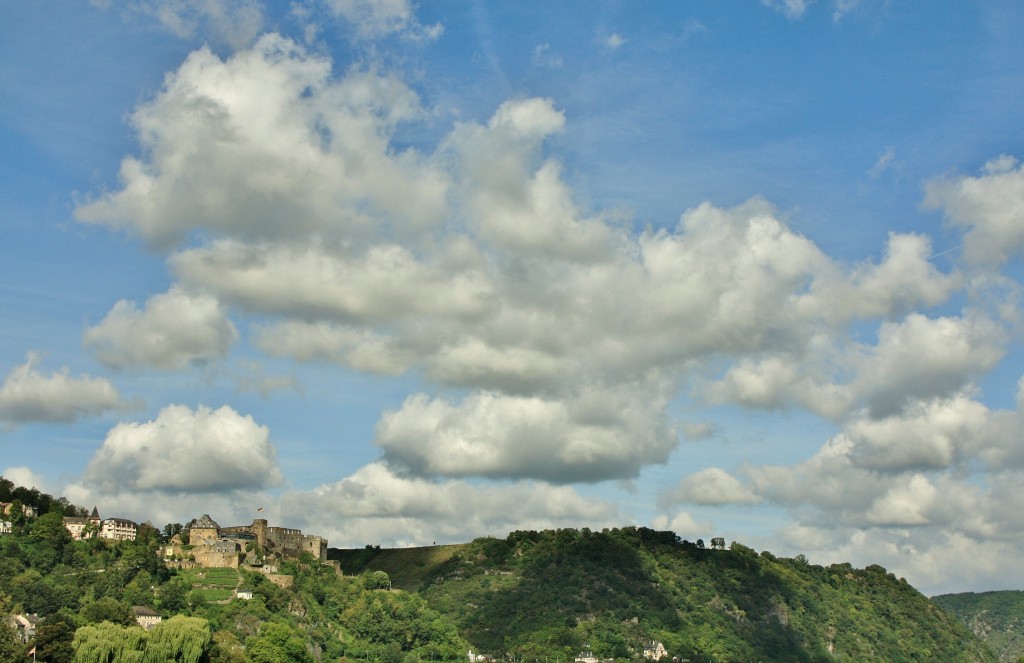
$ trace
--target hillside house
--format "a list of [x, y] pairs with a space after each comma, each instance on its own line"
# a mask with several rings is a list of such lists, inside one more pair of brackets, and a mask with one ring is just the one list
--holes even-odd
[[154, 626], [162, 621], [161, 615], [152, 609], [146, 606], [132, 606], [133, 614], [138, 625], [148, 631]]
[[14, 630], [16, 638], [22, 643], [27, 643], [35, 638], [39, 620], [37, 614], [22, 614], [12, 615], [8, 620], [9, 626]]
[[[34, 518], [38, 516], [38, 512], [35, 507], [22, 504], [22, 512], [26, 518]], [[12, 511], [14, 504], [11, 502], [0, 502], [0, 515], [4, 515], [8, 516], [13, 515]]]
[[134, 541], [137, 535], [138, 525], [133, 521], [121, 518], [111, 518], [102, 521], [99, 534], [101, 538], [113, 540], [123, 540]]
[[668, 657], [668, 653], [662, 642], [658, 641], [650, 641], [644, 645], [643, 658], [651, 660], [658, 661]]
[[89, 516], [65, 516], [63, 519], [64, 525], [70, 532], [74, 540], [81, 540], [88, 537], [94, 536], [99, 532], [101, 523], [96, 506]]
[[120, 518], [101, 519], [95, 506], [89, 516], [65, 516], [63, 520], [65, 528], [70, 532], [73, 539], [80, 540], [97, 536], [101, 538], [112, 540], [135, 540], [139, 526], [131, 520]]
[[0, 535], [9, 534], [13, 532], [13, 523], [9, 521], [4, 520], [0, 520]]

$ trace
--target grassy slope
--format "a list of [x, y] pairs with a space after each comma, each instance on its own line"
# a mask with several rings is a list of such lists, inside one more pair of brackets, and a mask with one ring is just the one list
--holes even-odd
[[433, 607], [454, 620], [463, 635], [479, 650], [495, 654], [511, 651], [530, 659], [569, 660], [587, 643], [597, 656], [627, 659], [636, 655], [646, 638], [662, 639], [671, 653], [695, 661], [855, 661], [875, 658], [890, 661], [995, 661], [991, 653], [959, 623], [910, 586], [878, 567], [859, 570], [843, 564], [827, 568], [761, 554], [739, 545], [724, 551], [703, 550], [680, 543], [672, 534], [630, 529], [599, 533], [574, 531], [513, 533], [506, 539], [480, 539], [469, 544], [433, 549], [331, 551], [348, 573], [379, 569], [388, 572], [395, 586], [419, 591]]
[[449, 545], [396, 549], [367, 548], [357, 549], [329, 549], [328, 559], [339, 560], [344, 573], [348, 575], [356, 575], [368, 570], [382, 570], [388, 573], [393, 587], [412, 592], [418, 591], [426, 577], [436, 572], [437, 568], [448, 562], [454, 556], [466, 548], [467, 544]]
[[179, 576], [191, 585], [193, 589], [201, 590], [206, 601], [227, 601], [234, 595], [234, 590], [239, 584], [240, 575], [238, 570], [231, 568], [196, 568], [179, 570]]

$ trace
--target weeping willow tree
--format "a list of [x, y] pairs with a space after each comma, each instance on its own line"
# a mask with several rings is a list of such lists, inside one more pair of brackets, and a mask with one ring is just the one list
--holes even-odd
[[211, 632], [207, 620], [200, 618], [183, 616], [179, 615], [157, 625], [149, 632], [149, 639], [145, 650], [144, 663], [165, 663], [171, 661], [182, 663], [197, 663], [210, 646], [211, 640]]
[[211, 644], [211, 633], [208, 622], [204, 619], [184, 616], [176, 616], [156, 626], [148, 633], [137, 626], [125, 627], [108, 622], [80, 627], [77, 631], [73, 643], [75, 651], [74, 663], [198, 663]]
[[78, 628], [73, 641], [74, 654], [73, 663], [142, 663], [147, 641], [147, 633], [138, 626], [124, 627], [107, 621], [96, 625], [88, 625]]

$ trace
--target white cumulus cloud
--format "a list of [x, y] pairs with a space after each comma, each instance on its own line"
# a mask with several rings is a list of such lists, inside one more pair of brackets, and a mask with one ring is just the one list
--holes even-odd
[[82, 342], [108, 367], [117, 369], [136, 368], [181, 369], [223, 358], [238, 337], [238, 333], [218, 300], [208, 295], [194, 295], [178, 289], [150, 297], [142, 309], [127, 300], [118, 301], [100, 324], [86, 330]]
[[691, 474], [681, 479], [674, 488], [663, 494], [659, 499], [661, 504], [687, 503], [707, 505], [751, 504], [760, 502], [761, 498], [736, 478], [720, 468], [710, 467]]
[[990, 161], [984, 166], [980, 175], [941, 178], [930, 182], [926, 187], [925, 206], [942, 210], [952, 224], [966, 230], [964, 237], [964, 256], [968, 262], [977, 265], [994, 267], [1019, 254], [1024, 247], [1024, 165], [1011, 156], [1004, 155]]
[[431, 227], [445, 211], [445, 176], [424, 164], [414, 150], [394, 151], [387, 142], [396, 124], [421, 114], [417, 96], [399, 79], [356, 71], [341, 80], [331, 79], [331, 61], [309, 54], [294, 42], [273, 33], [262, 36], [254, 47], [222, 60], [206, 48], [193, 52], [176, 72], [168, 75], [157, 97], [139, 107], [131, 117], [147, 157], [126, 157], [119, 168], [123, 189], [85, 202], [74, 212], [80, 221], [135, 231], [156, 246], [171, 246], [192, 230], [281, 240], [311, 232], [335, 238], [366, 231], [391, 215], [400, 215], [404, 225]]
[[[870, 472], [949, 467], [966, 453], [958, 431], [911, 448], [891, 442], [885, 426], [913, 430], [919, 404], [954, 399], [999, 363], [1007, 340], [1006, 319], [971, 310], [937, 316], [920, 311], [949, 303], [966, 285], [962, 273], [937, 268], [927, 236], [893, 232], [877, 260], [843, 263], [791, 227], [769, 202], [757, 197], [730, 208], [704, 202], [682, 212], [676, 227], [638, 231], [579, 202], [564, 163], [550, 153], [547, 142], [572, 119], [549, 98], [517, 98], [500, 103], [489, 118], [457, 121], [432, 151], [396, 144], [400, 129], [432, 117], [411, 87], [395, 75], [358, 67], [336, 74], [331, 61], [279, 35], [268, 35], [225, 60], [202, 48], [191, 55], [131, 117], [142, 148], [122, 161], [120, 188], [83, 202], [75, 212], [81, 221], [130, 231], [169, 252], [168, 265], [180, 283], [140, 308], [123, 301], [86, 338], [108, 366], [180, 366], [223, 356], [235, 329], [224, 312], [251, 317], [254, 347], [267, 355], [419, 380], [418, 392], [380, 416], [375, 436], [384, 464], [411, 477], [535, 479], [556, 483], [635, 478], [645, 466], [666, 462], [687, 425], [672, 420], [667, 407], [685, 386], [711, 403], [810, 410], [845, 428], [831, 446], [847, 445], [840, 464], [816, 460], [801, 468], [759, 468], [747, 486], [728, 486], [734, 498], [799, 504], [811, 491], [813, 471], [850, 472], [863, 479], [861, 507], [870, 509], [869, 488], [889, 489]], [[337, 15], [379, 17], [383, 33], [414, 20], [407, 3], [337, 2]], [[160, 337], [161, 310], [189, 298], [193, 324]], [[985, 178], [1014, 174], [1015, 165], [1006, 160], [989, 165]], [[992, 431], [989, 454], [1003, 453]], [[790, 3], [790, 13], [804, 13], [805, 3]]]
[[194, 410], [182, 405], [169, 405], [160, 411], [155, 420], [141, 423], [120, 423], [109, 431], [102, 445], [91, 460], [76, 487], [77, 494], [96, 496], [127, 494], [140, 498], [144, 494], [213, 493], [261, 489], [280, 484], [283, 478], [276, 462], [276, 452], [266, 427], [226, 406], [216, 409], [200, 406]]
[[898, 411], [913, 398], [951, 397], [975, 378], [990, 371], [1004, 355], [1004, 330], [980, 315], [968, 314], [962, 317], [929, 318], [915, 312], [899, 322], [885, 322], [879, 328], [877, 345], [867, 349], [851, 387], [869, 406], [873, 416], [888, 416]]
[[356, 547], [368, 544], [391, 546], [427, 545], [436, 542], [462, 542], [484, 534], [500, 536], [517, 529], [548, 529], [590, 523], [592, 527], [622, 525], [618, 508], [607, 502], [586, 500], [571, 488], [524, 481], [500, 485], [479, 486], [459, 480], [439, 482], [400, 476], [378, 462], [366, 466], [340, 481], [306, 492], [289, 492], [282, 497], [280, 508], [290, 521], [301, 523], [303, 528], [327, 535], [334, 545]]
[[11, 370], [0, 389], [0, 421], [13, 425], [31, 422], [58, 422], [65, 423], [89, 416], [95, 416], [107, 411], [123, 408], [125, 405], [112, 383], [105, 379], [84, 375], [73, 378], [66, 369], [46, 375], [36, 370], [41, 356], [33, 352], [28, 355], [25, 363]]
[[657, 403], [658, 396], [638, 389], [632, 395], [598, 390], [584, 391], [564, 401], [533, 397], [507, 396], [492, 392], [475, 392], [460, 403], [419, 395], [409, 397], [399, 410], [386, 412], [377, 426], [376, 443], [383, 449], [386, 462], [421, 476], [486, 476], [500, 478], [539, 478], [556, 483], [635, 477], [644, 465], [664, 462], [676, 444], [676, 435], [659, 412], [663, 404]]

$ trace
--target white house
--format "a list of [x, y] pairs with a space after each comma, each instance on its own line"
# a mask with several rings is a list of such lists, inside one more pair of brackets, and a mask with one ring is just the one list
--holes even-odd
[[643, 653], [644, 658], [657, 661], [667, 657], [668, 653], [661, 641], [650, 641], [645, 646]]
[[14, 615], [9, 618], [9, 625], [14, 629], [16, 636], [21, 643], [27, 643], [35, 638], [39, 620], [37, 614], [30, 614], [24, 613]]
[[73, 539], [80, 540], [91, 536], [95, 536], [100, 530], [101, 520], [98, 514], [98, 510], [95, 506], [89, 516], [65, 516], [63, 520], [65, 528], [71, 533]]
[[162, 616], [150, 608], [145, 606], [133, 606], [133, 613], [137, 623], [144, 629], [148, 630], [162, 621]]
[[133, 541], [136, 537], [138, 527], [136, 523], [130, 520], [119, 518], [110, 518], [103, 521], [101, 525], [99, 534], [101, 538], [116, 540], [126, 540]]

